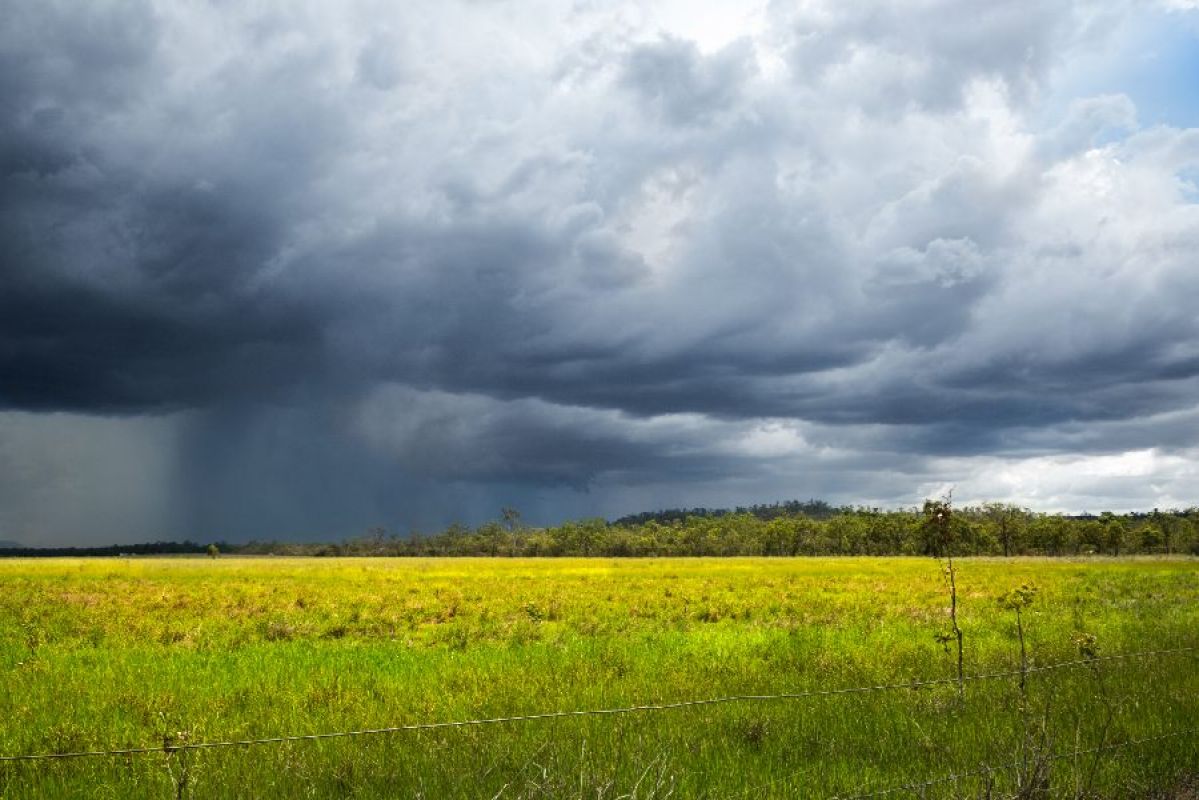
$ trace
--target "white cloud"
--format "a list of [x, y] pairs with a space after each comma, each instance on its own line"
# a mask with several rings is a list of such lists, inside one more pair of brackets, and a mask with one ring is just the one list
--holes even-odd
[[954, 498], [961, 504], [1004, 501], [1043, 511], [1080, 512], [1147, 510], [1153, 508], [1184, 508], [1196, 505], [1192, 489], [1199, 474], [1199, 450], [1192, 449], [1178, 453], [1166, 453], [1151, 448], [1103, 455], [1059, 455], [1020, 459], [974, 458], [966, 460], [935, 461], [929, 466], [933, 472], [956, 474]]

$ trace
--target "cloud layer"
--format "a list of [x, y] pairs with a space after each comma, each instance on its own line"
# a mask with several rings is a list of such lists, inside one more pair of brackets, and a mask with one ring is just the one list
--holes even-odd
[[[351, 4], [129, 3], [109, 6], [10, 2], [0, 46], [0, 474], [8, 487], [0, 538], [56, 542], [98, 537], [343, 535], [377, 522], [400, 528], [476, 520], [504, 504], [522, 505], [533, 519], [816, 495], [843, 502], [907, 504], [949, 482], [970, 498], [1000, 497], [1054, 509], [1186, 504], [1199, 448], [1199, 268], [1199, 129], [1138, 122], [1137, 99], [1117, 86], [1074, 92], [1098, 60], [1120, 75], [1126, 30], [1196, 31], [1194, 10], [1108, 2], [981, 4], [920, 0], [886, 10], [825, 1], [702, 11], [692, 4]], [[1176, 77], [1183, 120], [1191, 89]]]

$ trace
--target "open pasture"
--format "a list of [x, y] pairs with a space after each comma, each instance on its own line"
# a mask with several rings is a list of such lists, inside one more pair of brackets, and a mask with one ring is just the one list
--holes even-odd
[[[258, 738], [743, 695], [778, 694], [954, 677], [955, 659], [936, 638], [948, 629], [946, 582], [937, 561], [925, 558], [733, 559], [328, 559], [223, 558], [0, 561], [0, 756]], [[329, 797], [518, 798], [809, 797], [852, 796], [968, 771], [971, 776], [930, 785], [924, 796], [1011, 796], [1034, 781], [1051, 796], [1137, 797], [1175, 786], [1199, 772], [1199, 733], [1181, 734], [1199, 721], [1199, 653], [1191, 651], [1084, 663], [1030, 674], [1022, 695], [1017, 675], [966, 682], [963, 700], [953, 683], [839, 695], [767, 700], [201, 750], [0, 764], [0, 797]], [[1015, 670], [1021, 661], [1015, 616], [997, 598], [1023, 583], [1039, 590], [1021, 619], [1032, 667], [1101, 656], [1199, 646], [1199, 562], [1193, 559], [966, 559], [957, 564], [966, 675]]]

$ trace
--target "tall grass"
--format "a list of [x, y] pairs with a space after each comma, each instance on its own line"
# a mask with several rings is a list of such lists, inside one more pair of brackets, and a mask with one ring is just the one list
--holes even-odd
[[[954, 659], [936, 643], [947, 613], [942, 576], [929, 559], [401, 560], [202, 559], [27, 561], [0, 562], [0, 755], [295, 734], [749, 693], [775, 693], [956, 675]], [[436, 731], [184, 753], [0, 765], [0, 797], [588, 797], [813, 797], [854, 793], [1014, 760], [1026, 742], [1031, 709], [1044, 753], [1064, 752], [1187, 728], [1199, 718], [1199, 659], [1192, 653], [1103, 663], [1102, 685], [1087, 667], [1029, 674], [1024, 697], [1015, 678], [967, 683], [963, 701], [953, 686]], [[1016, 586], [1035, 583], [1040, 592], [1019, 618], [1030, 666], [1079, 657], [1079, 641], [1104, 653], [1199, 645], [1199, 562], [1192, 560], [958, 560], [958, 621], [964, 633], [966, 674], [1020, 668], [1017, 620], [996, 601]], [[1049, 765], [1053, 796], [1122, 796], [1167, 787], [1198, 769], [1194, 736], [1107, 752], [1102, 760], [1060, 759]], [[1019, 775], [1014, 771], [930, 786], [929, 797], [1014, 793]]]

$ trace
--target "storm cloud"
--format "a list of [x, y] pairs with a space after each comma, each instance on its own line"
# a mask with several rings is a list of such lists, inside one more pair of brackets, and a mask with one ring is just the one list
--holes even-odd
[[136, 2], [86, 5], [12, 1], [0, 38], [0, 540], [51, 543], [178, 537], [342, 536], [379, 523], [399, 530], [481, 520], [512, 504], [534, 522], [690, 504], [717, 505], [817, 496], [837, 502], [908, 506], [952, 484], [959, 500], [1006, 499], [1049, 511], [1192, 505], [1199, 460], [1199, 131], [1180, 122], [1139, 123], [1137, 94], [1118, 84], [1093, 88], [1093, 76], [1156, 66], [1184, 122], [1199, 106], [1193, 83], [1165, 53], [1143, 49], [1159, 28], [1199, 45], [1199, 12], [1176, 4], [912, 2], [886, 8], [837, 2], [746, 5], [579, 3], [240, 4]]

